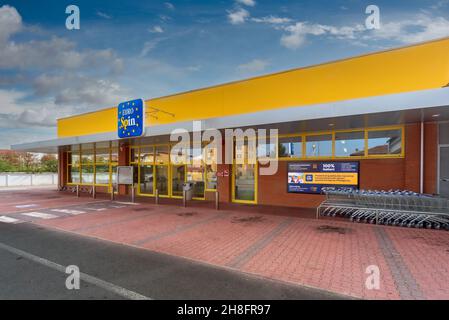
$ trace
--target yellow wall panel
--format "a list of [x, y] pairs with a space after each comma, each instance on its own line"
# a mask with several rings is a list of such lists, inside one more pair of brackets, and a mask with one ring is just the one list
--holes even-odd
[[67, 118], [59, 119], [57, 125], [58, 137], [61, 138], [74, 136], [78, 136], [116, 131], [117, 127], [116, 121], [117, 117], [117, 108], [110, 108], [94, 112], [88, 113], [77, 116]]
[[[271, 109], [300, 106], [390, 94], [440, 88], [449, 84], [449, 38], [403, 48], [382, 52], [305, 68], [298, 69], [203, 89], [170, 96], [147, 100], [147, 126], [247, 113]], [[72, 136], [117, 130], [115, 115], [110, 111], [101, 111], [97, 115], [89, 115], [60, 120], [58, 124], [58, 133], [62, 136]], [[87, 117], [95, 120], [96, 124], [85, 126], [78, 126], [79, 121], [84, 121]], [[153, 112], [152, 107], [174, 114], [174, 117], [161, 112]]]

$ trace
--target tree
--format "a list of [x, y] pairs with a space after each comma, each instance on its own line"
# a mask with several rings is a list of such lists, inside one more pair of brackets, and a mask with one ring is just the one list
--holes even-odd
[[45, 155], [41, 158], [40, 165], [40, 171], [45, 172], [57, 172], [58, 170], [58, 161], [55, 155]]

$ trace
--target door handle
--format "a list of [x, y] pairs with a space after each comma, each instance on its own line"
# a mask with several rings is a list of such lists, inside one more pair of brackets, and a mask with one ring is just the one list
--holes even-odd
[[449, 178], [441, 178], [440, 180], [444, 182], [449, 182]]

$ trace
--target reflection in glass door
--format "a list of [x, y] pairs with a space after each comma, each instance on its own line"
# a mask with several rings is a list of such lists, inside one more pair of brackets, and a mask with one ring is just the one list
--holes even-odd
[[193, 183], [193, 197], [197, 199], [204, 199], [205, 195], [205, 191], [204, 172], [203, 166], [200, 164], [193, 164], [187, 166], [187, 181]]
[[140, 184], [140, 188], [139, 190], [141, 194], [152, 195], [154, 194], [154, 181], [153, 170], [154, 166], [150, 165], [144, 165], [140, 167], [140, 178], [139, 182]]
[[157, 189], [160, 196], [167, 196], [169, 195], [168, 190], [169, 192], [168, 184], [169, 180], [168, 173], [168, 166], [164, 165], [157, 165], [155, 174], [156, 176], [156, 189]]
[[233, 202], [248, 203], [257, 203], [257, 174], [258, 168], [255, 156], [256, 148], [255, 143], [250, 141], [244, 144], [236, 144], [235, 149], [235, 157], [233, 167], [233, 193], [232, 191], [233, 198]]
[[183, 184], [185, 181], [185, 176], [186, 178], [185, 171], [185, 165], [173, 165], [172, 168], [172, 196], [175, 197], [182, 197], [183, 195]]
[[255, 193], [256, 185], [256, 178], [257, 164], [235, 164], [233, 172], [234, 172], [234, 202], [243, 202], [256, 203], [256, 191]]

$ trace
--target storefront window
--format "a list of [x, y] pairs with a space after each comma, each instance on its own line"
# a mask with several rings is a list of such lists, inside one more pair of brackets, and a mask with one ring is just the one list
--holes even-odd
[[111, 148], [111, 162], [114, 163], [118, 163], [119, 159], [118, 150], [117, 148]]
[[186, 176], [185, 171], [186, 166], [185, 165], [181, 165], [177, 166], [176, 165], [172, 166], [172, 195], [176, 197], [182, 197], [183, 195], [183, 185], [185, 181]]
[[168, 185], [168, 180], [169, 182], [168, 176], [168, 166], [163, 165], [159, 165], [157, 166], [156, 167], [156, 188], [158, 189], [159, 195], [166, 196], [168, 196], [168, 190], [169, 192]]
[[193, 183], [193, 197], [198, 198], [204, 198], [205, 187], [204, 178], [204, 173], [203, 175], [204, 170], [203, 166], [199, 164], [193, 164], [187, 166], [187, 181]]
[[140, 150], [140, 162], [143, 163], [154, 163], [154, 148], [152, 147], [141, 147]]
[[306, 137], [306, 157], [332, 157], [332, 134], [326, 134], [324, 135], [312, 135]]
[[153, 170], [154, 166], [150, 165], [142, 165], [140, 168], [140, 192], [141, 194], [152, 195], [154, 194], [154, 179]]
[[102, 185], [109, 185], [110, 178], [109, 169], [109, 165], [97, 165], [95, 168], [95, 184]]
[[84, 184], [93, 184], [94, 182], [94, 173], [93, 166], [91, 165], [82, 165], [81, 170], [81, 183]]
[[87, 164], [92, 165], [94, 162], [94, 145], [92, 144], [86, 144], [81, 146], [81, 163], [83, 164]]
[[155, 150], [156, 158], [156, 164], [169, 164], [169, 147], [165, 145], [161, 146], [156, 146]]
[[138, 164], [139, 160], [139, 147], [131, 147], [130, 150], [130, 163], [133, 164]]
[[357, 131], [355, 132], [337, 132], [335, 135], [335, 157], [361, 157], [365, 155], [365, 135], [364, 131]]
[[189, 148], [187, 145], [184, 146], [180, 144], [177, 145], [172, 147], [170, 156], [170, 160], [173, 165], [176, 165], [187, 164], [188, 160], [189, 150], [188, 152]]
[[399, 128], [398, 130], [390, 130], [372, 131], [368, 131], [368, 156], [383, 155], [400, 155], [402, 152], [402, 132]]
[[276, 159], [277, 155], [276, 145], [275, 143], [271, 143], [269, 138], [267, 138], [265, 143], [259, 143], [257, 149], [257, 153], [258, 159]]
[[109, 163], [110, 161], [110, 150], [108, 149], [96, 149], [95, 162], [98, 163]]
[[68, 167], [69, 171], [68, 180], [69, 183], [77, 184], [80, 183], [80, 170], [79, 166], [75, 165], [72, 165]]
[[302, 137], [298, 136], [300, 137], [281, 137], [279, 138], [278, 147], [279, 158], [301, 158], [302, 154]]

